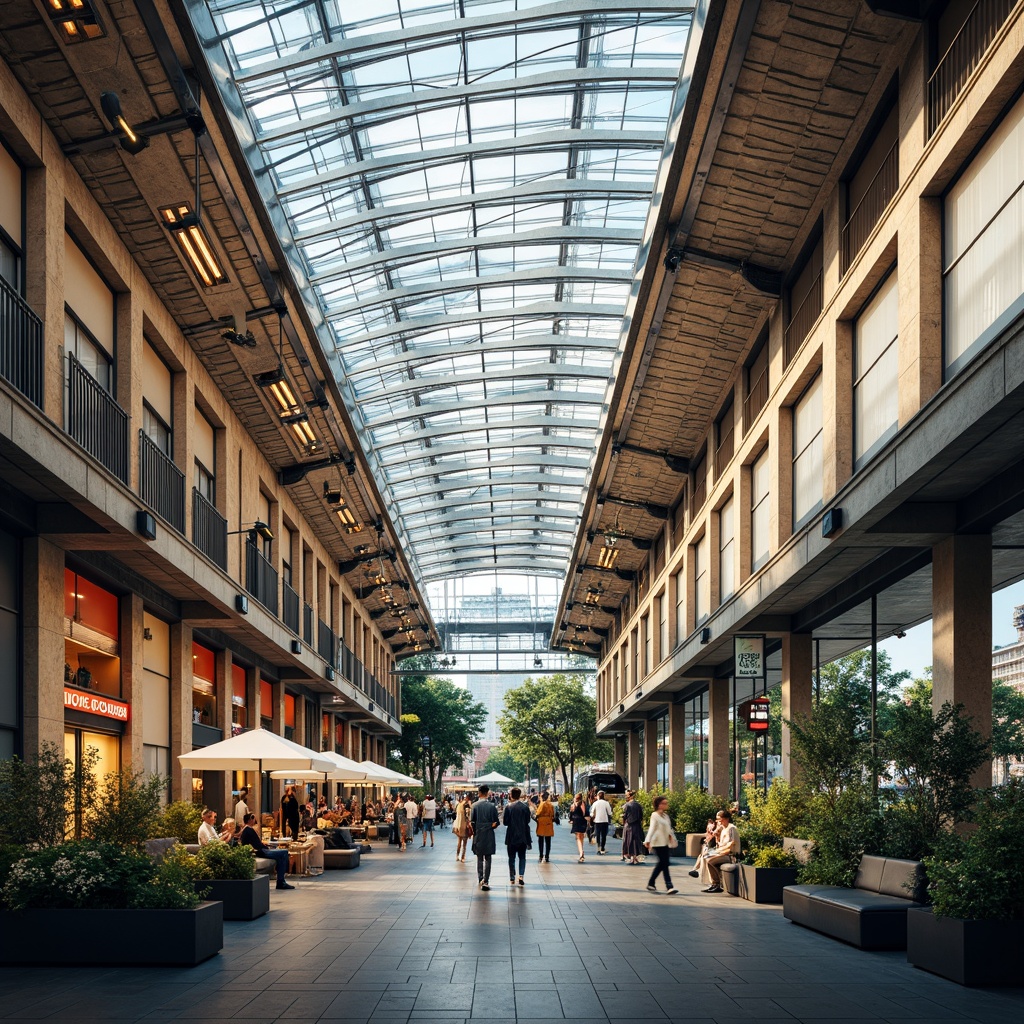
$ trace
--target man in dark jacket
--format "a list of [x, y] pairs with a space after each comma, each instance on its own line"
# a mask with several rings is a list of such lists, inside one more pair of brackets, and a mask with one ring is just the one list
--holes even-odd
[[481, 890], [490, 891], [489, 881], [492, 859], [496, 846], [494, 830], [500, 825], [496, 805], [488, 799], [489, 787], [482, 784], [479, 788], [479, 799], [473, 804], [470, 814], [470, 820], [473, 836], [473, 851], [477, 858], [478, 876], [478, 883]]
[[531, 816], [528, 804], [521, 800], [521, 791], [518, 787], [510, 790], [510, 802], [504, 811], [503, 823], [506, 827], [505, 843], [507, 847], [510, 877], [510, 884], [516, 884], [515, 860], [518, 856], [518, 885], [523, 887], [527, 850], [531, 844], [531, 835], [530, 830]]

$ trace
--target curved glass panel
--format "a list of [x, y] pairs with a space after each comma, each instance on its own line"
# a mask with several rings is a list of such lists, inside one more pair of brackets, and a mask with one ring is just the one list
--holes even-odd
[[226, 107], [239, 118], [239, 137], [311, 303], [340, 385], [416, 570], [424, 582], [487, 567], [558, 575], [566, 566], [615, 358], [621, 325], [689, 27], [689, 10], [670, 0], [556, 0], [371, 0], [185, 0], [202, 42], [226, 62], [220, 81]]

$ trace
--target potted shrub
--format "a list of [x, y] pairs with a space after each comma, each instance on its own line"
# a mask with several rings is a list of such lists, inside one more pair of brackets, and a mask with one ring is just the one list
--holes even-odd
[[212, 842], [201, 847], [195, 858], [197, 865], [196, 891], [205, 898], [224, 903], [224, 920], [254, 920], [270, 910], [270, 875], [255, 875], [255, 855], [251, 847], [242, 845], [232, 847], [225, 843]]
[[800, 792], [783, 779], [775, 779], [767, 792], [749, 787], [745, 794], [748, 806], [748, 817], [739, 823], [743, 859], [739, 865], [738, 894], [754, 903], [781, 903], [783, 887], [796, 884], [800, 865], [796, 856], [783, 848], [784, 840], [801, 832], [807, 813], [807, 804]]
[[673, 851], [673, 855], [694, 857], [699, 856], [701, 843], [705, 833], [708, 820], [714, 819], [716, 813], [729, 805], [724, 798], [706, 792], [696, 785], [691, 784], [684, 787], [682, 793], [677, 795], [676, 807], [669, 805], [675, 831], [680, 841], [678, 847]]
[[969, 832], [948, 834], [937, 846], [936, 852], [925, 860], [933, 906], [908, 910], [907, 958], [910, 963], [963, 985], [1019, 985], [1019, 970], [1024, 951], [1024, 780], [1013, 778], [1004, 786], [987, 792], [976, 809], [976, 826]]

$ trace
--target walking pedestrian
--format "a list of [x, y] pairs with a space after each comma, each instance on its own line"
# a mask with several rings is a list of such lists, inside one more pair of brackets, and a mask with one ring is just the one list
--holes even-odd
[[573, 802], [569, 810], [569, 815], [571, 827], [571, 834], [575, 837], [579, 856], [577, 861], [582, 864], [585, 860], [584, 853], [584, 842], [590, 822], [589, 810], [584, 800], [583, 794], [580, 792], [575, 794]]
[[607, 838], [612, 815], [612, 809], [610, 803], [606, 800], [604, 791], [598, 791], [596, 801], [590, 806], [590, 815], [593, 823], [599, 855], [605, 855]]
[[626, 792], [626, 802], [623, 806], [622, 820], [623, 826], [622, 853], [622, 860], [628, 860], [631, 865], [637, 865], [643, 849], [643, 810], [641, 806], [635, 799], [635, 793], [632, 789]]
[[679, 891], [672, 886], [669, 866], [670, 848], [676, 846], [677, 842], [667, 810], [668, 800], [667, 796], [658, 796], [654, 800], [651, 818], [644, 845], [648, 850], [654, 852], [657, 858], [657, 863], [650, 877], [647, 888], [651, 892], [657, 892], [655, 883], [659, 874], [664, 875], [668, 895], [675, 895]]
[[495, 830], [500, 825], [496, 806], [488, 797], [489, 789], [488, 785], [480, 785], [479, 790], [479, 799], [473, 804], [470, 814], [470, 823], [473, 839], [473, 851], [477, 858], [478, 884], [481, 890], [490, 891], [489, 882], [493, 855], [496, 850]]
[[468, 794], [460, 800], [456, 807], [453, 831], [457, 838], [456, 861], [465, 862], [466, 851], [472, 834], [470, 823], [470, 814], [472, 807], [472, 800]]
[[286, 834], [291, 831], [293, 840], [297, 841], [300, 827], [300, 809], [298, 800], [293, 786], [289, 785], [285, 788], [281, 803], [282, 834]]
[[503, 812], [503, 823], [506, 828], [505, 842], [508, 854], [510, 884], [516, 884], [516, 861], [518, 858], [518, 885], [523, 887], [527, 851], [532, 844], [530, 829], [531, 816], [529, 805], [521, 801], [521, 789], [513, 787], [510, 793], [510, 802]]
[[554, 834], [555, 808], [550, 799], [550, 794], [545, 790], [541, 795], [539, 804], [536, 811], [536, 833], [538, 840], [540, 862], [549, 863], [550, 859], [551, 841]]
[[405, 795], [400, 793], [396, 798], [392, 807], [394, 824], [400, 848], [400, 852], [404, 852], [407, 848], [408, 820]]
[[427, 837], [429, 832], [430, 844], [432, 849], [434, 845], [434, 825], [438, 806], [432, 793], [428, 793], [425, 797], [421, 806], [422, 827], [423, 839], [422, 847], [427, 846]]

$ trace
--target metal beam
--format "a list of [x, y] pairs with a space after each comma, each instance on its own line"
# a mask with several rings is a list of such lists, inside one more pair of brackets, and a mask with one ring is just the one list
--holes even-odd
[[[488, 397], [482, 405], [488, 409], [500, 406], [515, 406], [531, 404], [573, 404], [602, 406], [604, 402], [604, 395], [590, 395], [553, 388], [549, 389], [539, 389], [511, 394]], [[379, 423], [388, 423], [421, 418], [426, 420], [435, 415], [453, 412], [466, 411], [470, 408], [464, 400], [458, 400], [411, 407], [400, 411], [389, 410], [377, 421], [367, 419], [366, 426], [371, 430]]]
[[[590, 459], [568, 459], [562, 456], [524, 455], [502, 460], [470, 465], [463, 462], [450, 465], [442, 464], [415, 469], [403, 474], [393, 473], [388, 475], [389, 485], [399, 485], [421, 480], [458, 474], [466, 474], [471, 477], [485, 473], [501, 472], [523, 468], [535, 468], [544, 467], [556, 469], [574, 469], [584, 471], [590, 467]], [[443, 488], [443, 484], [439, 482], [439, 487]]]
[[382, 467], [386, 469], [407, 464], [411, 462], [434, 458], [447, 458], [451, 456], [478, 452], [485, 448], [490, 451], [511, 448], [530, 448], [553, 447], [593, 450], [595, 441], [594, 437], [586, 438], [560, 438], [542, 434], [533, 434], [506, 438], [499, 441], [483, 441], [458, 444], [444, 444], [425, 447], [417, 453], [381, 462]]
[[[576, 497], [559, 500], [543, 491], [530, 492], [547, 501], [543, 507], [529, 506], [537, 512], [546, 516], [578, 515], [578, 512], [567, 513], [554, 505], [567, 506], [578, 510], [580, 498]], [[523, 501], [530, 496], [519, 491], [515, 491], [503, 497], [495, 496], [459, 500], [458, 509], [463, 509], [478, 505], [493, 505]], [[445, 500], [442, 500], [410, 510], [403, 515], [403, 521], [432, 515], [436, 512], [442, 512], [452, 509], [452, 502]], [[473, 518], [473, 513], [467, 513], [468, 517]], [[533, 512], [524, 512], [523, 514], [536, 514]]]
[[[428, 540], [440, 544], [452, 538], [450, 531], [460, 529], [468, 535], [491, 534], [514, 534], [518, 533], [541, 534], [566, 534], [571, 535], [575, 533], [575, 524], [550, 521], [524, 517], [508, 523], [497, 523], [485, 516], [462, 519], [456, 523], [450, 520], [440, 520], [414, 528], [407, 528], [407, 535], [411, 538], [415, 536], [425, 536]], [[467, 524], [460, 527], [458, 523]]]
[[536, 485], [560, 485], [571, 486], [575, 491], [582, 486], [582, 479], [570, 480], [541, 473], [531, 475], [520, 472], [508, 477], [461, 481], [452, 480], [443, 485], [426, 489], [421, 486], [404, 484], [392, 488], [396, 498], [406, 498], [428, 493], [432, 495], [441, 494], [450, 497], [464, 491], [476, 492], [496, 488], [510, 493], [517, 488]]
[[[403, 432], [402, 436], [384, 441], [375, 441], [375, 447], [378, 453], [394, 447], [412, 445], [450, 436], [478, 435], [525, 429], [540, 429], [585, 431], [590, 436], [597, 437], [597, 419], [591, 423], [556, 417], [530, 416], [515, 420], [509, 419], [496, 421], [482, 420], [477, 423], [452, 424], [416, 431]], [[545, 435], [554, 445], [568, 439], [558, 434]]]

